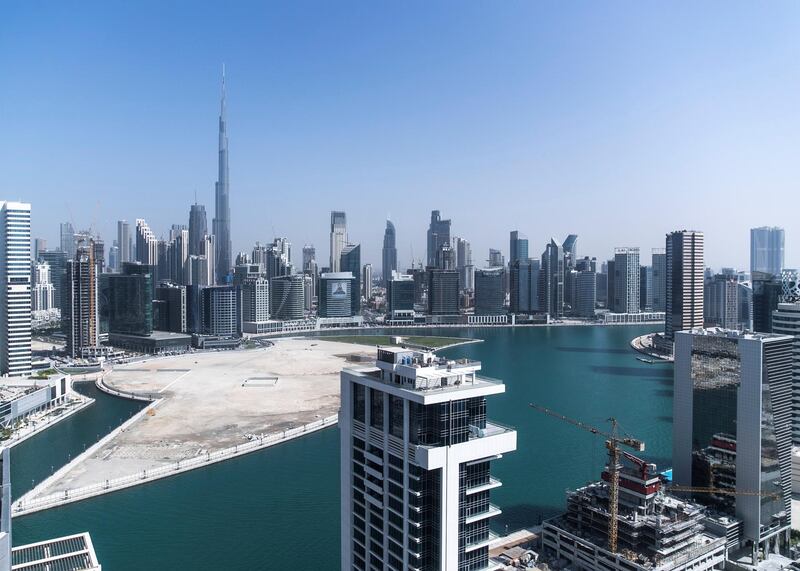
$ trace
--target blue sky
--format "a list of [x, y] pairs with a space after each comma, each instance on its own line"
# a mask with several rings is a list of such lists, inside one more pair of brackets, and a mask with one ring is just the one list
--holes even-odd
[[379, 266], [384, 219], [388, 214], [397, 226], [400, 266], [424, 255], [426, 225], [433, 207], [453, 219], [453, 233], [471, 240], [477, 265], [494, 246], [507, 253], [509, 229], [526, 232], [537, 256], [550, 236], [579, 233], [579, 253], [607, 259], [615, 246], [641, 246], [643, 264], [670, 229], [695, 228], [706, 232], [707, 264], [747, 266], [750, 226], [781, 225], [787, 229], [787, 265], [799, 265], [800, 149], [800, 5], [796, 2], [348, 2], [3, 2], [0, 24], [0, 169], [4, 198], [33, 202], [33, 233], [56, 243], [60, 220], [97, 229], [110, 245], [116, 219], [146, 218], [157, 234], [166, 234], [171, 223], [186, 223], [195, 192], [212, 217], [221, 63], [227, 66], [233, 242], [235, 252], [283, 234], [291, 239], [297, 260], [303, 243], [315, 243], [320, 261], [327, 262], [329, 210], [346, 210], [351, 241], [362, 242], [363, 261]]

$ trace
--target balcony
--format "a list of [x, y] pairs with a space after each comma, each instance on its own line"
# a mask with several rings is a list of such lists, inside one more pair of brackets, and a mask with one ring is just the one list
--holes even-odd
[[488, 547], [490, 543], [499, 538], [499, 536], [493, 532], [489, 531], [487, 538], [475, 541], [468, 543], [465, 547], [465, 552], [470, 552], [479, 549], [483, 547]]
[[480, 428], [471, 424], [469, 427], [470, 440], [498, 435], [514, 431], [513, 428], [496, 422], [487, 420], [485, 428]]
[[465, 493], [469, 495], [497, 488], [502, 486], [502, 482], [498, 479], [493, 477], [489, 477], [489, 482], [482, 484], [467, 487]]
[[492, 504], [489, 504], [488, 509], [483, 512], [469, 516], [464, 519], [466, 524], [472, 523], [500, 515], [502, 512], [498, 507]]

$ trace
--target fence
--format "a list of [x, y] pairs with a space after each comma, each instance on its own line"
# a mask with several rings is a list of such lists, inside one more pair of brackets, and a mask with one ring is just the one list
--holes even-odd
[[118, 478], [78, 488], [66, 490], [37, 498], [28, 499], [22, 498], [13, 504], [12, 511], [14, 516], [31, 513], [77, 501], [177, 474], [275, 445], [324, 428], [335, 425], [338, 419], [336, 414], [305, 425], [254, 439], [246, 443], [213, 452], [208, 452], [200, 456]]

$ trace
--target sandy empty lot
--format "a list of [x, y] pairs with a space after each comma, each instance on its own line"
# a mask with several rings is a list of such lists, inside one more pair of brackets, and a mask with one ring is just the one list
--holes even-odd
[[339, 406], [339, 374], [349, 355], [373, 355], [374, 350], [350, 344], [308, 339], [276, 339], [273, 347], [246, 350], [191, 354], [124, 365], [105, 375], [105, 383], [117, 390], [140, 393], [161, 393], [163, 400], [154, 410], [155, 414], [145, 416], [90, 457], [74, 466], [63, 478], [39, 493], [45, 494], [95, 483], [129, 474], [246, 442], [246, 434], [269, 434], [337, 413]]

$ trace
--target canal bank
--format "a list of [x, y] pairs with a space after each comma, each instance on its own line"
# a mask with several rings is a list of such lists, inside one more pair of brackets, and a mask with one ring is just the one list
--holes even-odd
[[[275, 569], [312, 565], [322, 569], [337, 569], [339, 544], [338, 429], [333, 428], [236, 459], [160, 481], [15, 519], [15, 540], [21, 543], [87, 529], [91, 532], [99, 556], [109, 569], [127, 571], [150, 565], [157, 568], [226, 569]], [[518, 450], [497, 463], [496, 475], [505, 485], [493, 492], [493, 501], [504, 510], [495, 527], [501, 533], [531, 526], [563, 509], [565, 488], [573, 488], [596, 479], [605, 460], [602, 440], [531, 411], [526, 403], [537, 402], [601, 427], [610, 415], [619, 418], [622, 428], [647, 442], [647, 459], [666, 466], [671, 448], [672, 365], [655, 367], [639, 362], [629, 344], [631, 337], [657, 329], [644, 327], [562, 327], [548, 328], [479, 329], [473, 333], [485, 341], [444, 351], [447, 357], [468, 357], [483, 361], [483, 374], [505, 380], [507, 392], [493, 400], [490, 410], [491, 417], [518, 428]], [[443, 335], [467, 337], [468, 331], [449, 330]]]

